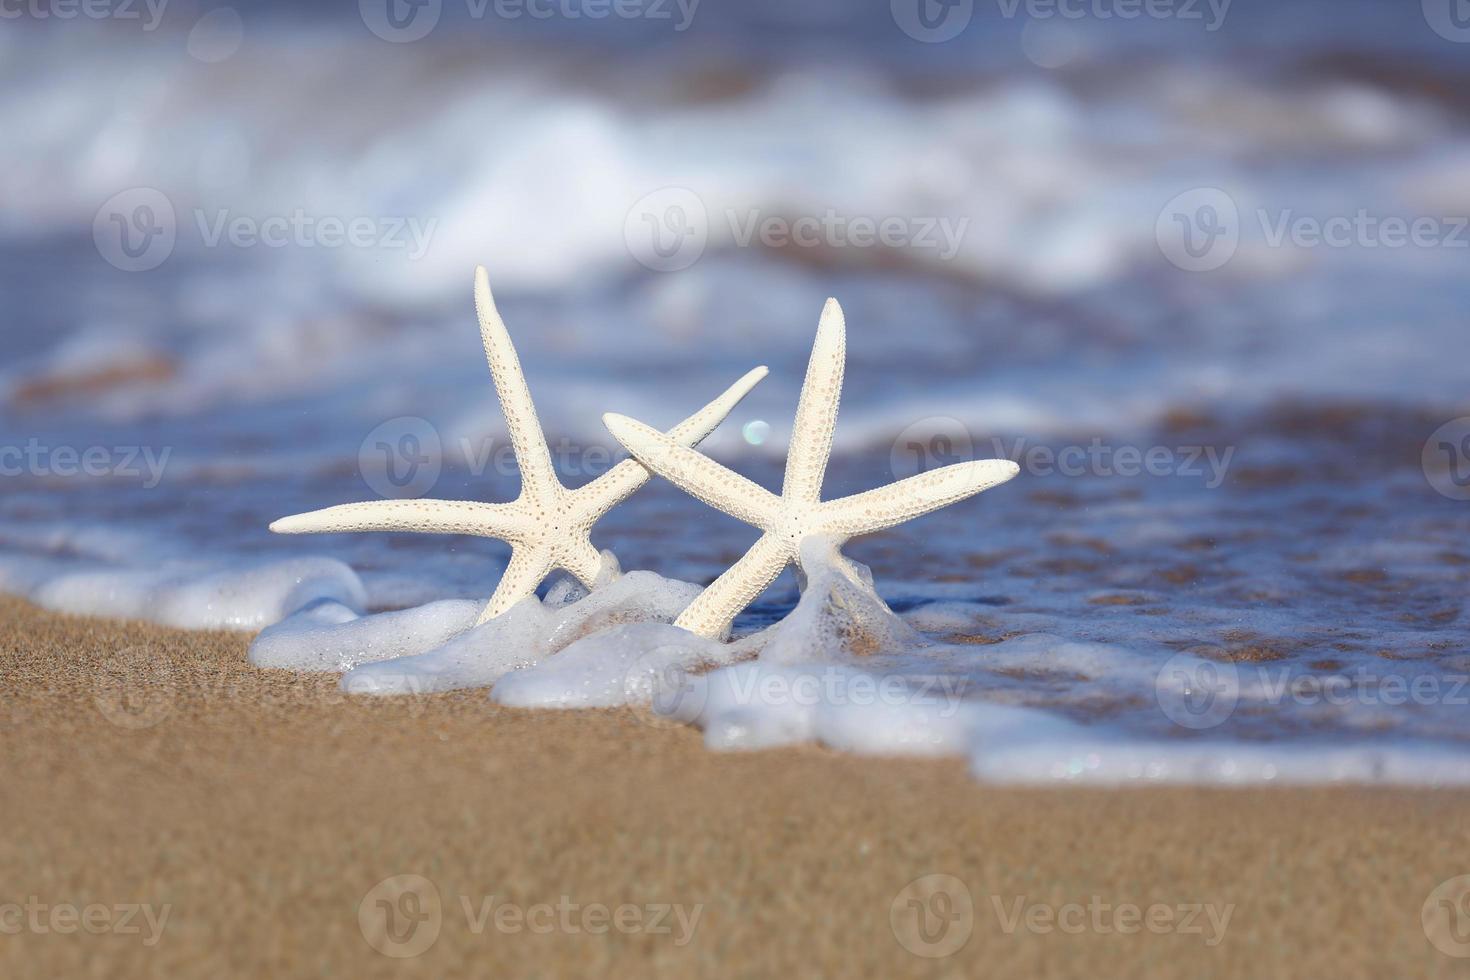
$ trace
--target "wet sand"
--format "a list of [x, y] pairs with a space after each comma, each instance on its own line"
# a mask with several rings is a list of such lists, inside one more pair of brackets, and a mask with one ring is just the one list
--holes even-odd
[[[1470, 793], [1359, 790], [1003, 790], [973, 783], [960, 761], [872, 760], [805, 748], [746, 755], [708, 754], [695, 733], [628, 710], [542, 713], [492, 707], [481, 693], [387, 701], [346, 699], [334, 680], [258, 671], [245, 664], [246, 635], [177, 632], [141, 624], [58, 616], [3, 598], [0, 815], [0, 966], [0, 976], [779, 975], [1125, 975], [1130, 976], [1455, 975], [1467, 968], [1427, 940], [1420, 910], [1439, 883], [1470, 871]], [[66, 917], [91, 905], [95, 935]]]

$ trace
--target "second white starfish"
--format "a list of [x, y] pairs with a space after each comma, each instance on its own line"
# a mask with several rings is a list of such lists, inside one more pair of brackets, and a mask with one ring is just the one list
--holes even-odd
[[791, 434], [782, 493], [776, 495], [701, 454], [626, 416], [608, 413], [603, 420], [616, 439], [642, 464], [707, 504], [764, 531], [747, 553], [698, 596], [677, 619], [674, 624], [706, 637], [723, 637], [735, 616], [763, 592], [789, 563], [801, 567], [802, 540], [822, 536], [839, 545], [847, 539], [891, 527], [1010, 480], [1020, 472], [1017, 464], [1007, 460], [982, 460], [951, 465], [845, 498], [823, 502], [820, 493], [835, 430], [845, 363], [845, 320], [836, 299], [829, 299], [823, 311]]
[[[515, 603], [531, 595], [549, 572], [562, 567], [591, 589], [599, 575], [603, 558], [590, 541], [590, 529], [601, 517], [645, 483], [651, 475], [636, 459], [624, 460], [592, 482], [570, 491], [558, 480], [514, 346], [493, 301], [484, 267], [476, 269], [474, 291], [483, 344], [508, 428], [521, 476], [521, 491], [515, 502], [497, 503], [416, 499], [374, 501], [341, 505], [279, 519], [269, 526], [276, 533], [399, 531], [479, 535], [503, 540], [512, 544], [512, 555], [503, 575], [477, 622], [484, 622], [509, 610]], [[677, 444], [697, 444], [718, 426], [768, 370], [763, 366], [750, 371], [708, 405], [670, 430], [667, 436]]]

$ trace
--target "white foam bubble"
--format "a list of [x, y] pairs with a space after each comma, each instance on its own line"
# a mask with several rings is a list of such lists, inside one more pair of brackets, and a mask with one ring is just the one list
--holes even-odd
[[251, 644], [248, 660], [258, 667], [294, 669], [300, 671], [345, 671], [360, 664], [425, 653], [470, 628], [483, 604], [466, 600], [443, 600], [408, 609], [363, 617], [345, 605], [327, 600], [315, 603], [261, 632]]
[[[914, 632], [912, 621], [952, 630], [971, 620], [981, 606], [955, 602], [902, 621], [876, 596], [861, 565], [824, 560], [821, 548], [803, 555], [811, 574], [795, 610], [773, 626], [729, 644], [713, 643], [668, 625], [639, 624], [592, 633], [553, 656], [499, 681], [491, 696], [502, 705], [548, 708], [647, 706], [667, 718], [702, 728], [706, 746], [715, 750], [756, 750], [807, 743], [868, 755], [967, 756], [977, 778], [1001, 783], [1192, 784], [1231, 785], [1345, 783], [1444, 785], [1470, 784], [1470, 758], [1441, 745], [1407, 739], [1386, 741], [1357, 737], [1325, 747], [1318, 738], [1244, 741], [1206, 732], [1191, 738], [1166, 738], [1104, 721], [1081, 725], [1052, 710], [1002, 702], [1011, 697], [1034, 698], [1037, 683], [1056, 707], [1084, 706], [1101, 697], [1118, 706], [1158, 700], [1162, 718], [1185, 691], [1177, 690], [1190, 668], [1212, 667], [1235, 676], [1233, 667], [1182, 654], [1167, 661], [1176, 671], [1164, 671], [1160, 661], [1114, 645], [1073, 641], [1056, 635], [1030, 634], [979, 647], [950, 647]], [[1257, 678], [1245, 677], [1230, 686], [1230, 700], [1266, 704], [1271, 690]], [[992, 675], [1000, 687], [977, 684], [981, 675]], [[1226, 714], [1204, 719], [1213, 728]]]
[[[663, 578], [651, 572], [636, 571], [615, 578], [589, 592], [565, 578], [551, 587], [545, 600], [524, 599], [504, 615], [434, 644], [418, 643], [420, 652], [359, 666], [343, 678], [343, 689], [351, 693], [386, 695], [487, 687], [513, 671], [532, 668], [549, 657], [555, 669], [576, 674], [576, 682], [584, 692], [595, 685], [609, 658], [602, 648], [615, 645], [619, 630], [670, 621], [698, 594], [699, 586]], [[391, 642], [401, 647], [417, 642], [401, 634], [415, 630], [415, 623], [402, 619], [379, 624], [380, 616], [367, 618], [368, 627], [396, 636]], [[574, 648], [588, 636], [604, 637], [594, 642], [590, 657]]]
[[996, 783], [1138, 785], [1174, 783], [1228, 786], [1354, 784], [1457, 786], [1470, 784], [1470, 756], [1442, 746], [1409, 741], [1385, 744], [1364, 740], [1328, 743], [1313, 739], [1299, 742], [1245, 743], [1222, 740], [1172, 741], [1128, 740], [1076, 727], [1069, 732], [1038, 737], [1011, 737], [977, 746], [971, 759], [972, 772], [982, 780]]
[[360, 579], [347, 565], [335, 559], [306, 557], [237, 568], [212, 569], [174, 562], [158, 569], [88, 567], [81, 570], [55, 570], [28, 590], [28, 598], [46, 608], [64, 612], [146, 620], [183, 629], [254, 630], [278, 622], [311, 603], [327, 600], [357, 612], [365, 605], [366, 595]]

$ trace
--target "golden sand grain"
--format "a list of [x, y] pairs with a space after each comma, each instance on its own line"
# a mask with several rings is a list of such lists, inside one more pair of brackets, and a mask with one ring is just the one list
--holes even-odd
[[[480, 976], [574, 975], [1097, 976], [1453, 975], [1466, 967], [1425, 940], [1420, 908], [1439, 882], [1470, 871], [1470, 797], [1462, 793], [1343, 790], [1002, 790], [973, 783], [960, 761], [871, 760], [806, 749], [729, 756], [705, 752], [696, 731], [654, 723], [632, 711], [530, 712], [496, 708], [480, 693], [373, 702], [341, 696], [333, 679], [254, 670], [243, 661], [248, 638], [51, 615], [14, 600], [0, 600], [4, 777], [0, 782], [0, 928], [6, 903], [171, 906], [159, 942], [146, 948], [138, 935], [35, 932], [0, 936], [0, 977]], [[460, 897], [476, 912], [490, 895], [525, 909], [539, 904], [703, 906], [690, 942], [678, 947], [672, 934], [473, 931]], [[1211, 948], [1199, 933], [1005, 931], [1006, 916], [1022, 896], [1025, 904], [1234, 905], [1224, 939]], [[359, 923], [359, 903], [383, 879], [407, 873], [432, 880], [440, 900], [437, 940], [413, 960], [394, 960], [370, 946]], [[889, 914], [912, 880], [936, 872], [957, 878], [971, 894], [973, 915], [948, 924], [945, 941], [966, 940], [957, 953], [934, 961], [911, 953], [897, 940]], [[953, 903], [920, 906], [959, 916]]]

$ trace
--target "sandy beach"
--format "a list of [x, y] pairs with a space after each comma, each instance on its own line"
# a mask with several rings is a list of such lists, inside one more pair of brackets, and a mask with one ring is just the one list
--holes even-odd
[[[1438, 884], [1470, 870], [1470, 797], [1463, 793], [1352, 790], [1006, 790], [974, 783], [958, 761], [871, 760], [809, 748], [730, 756], [705, 752], [698, 734], [631, 711], [529, 712], [493, 707], [481, 693], [371, 702], [339, 695], [333, 678], [257, 671], [244, 663], [248, 635], [177, 632], [143, 624], [59, 616], [4, 599], [4, 840], [0, 866], [0, 970], [5, 976], [412, 975], [813, 975], [1279, 975], [1307, 963], [1317, 975], [1453, 975], [1465, 966], [1427, 941], [1420, 910]], [[415, 918], [389, 936], [371, 926], [377, 908]], [[92, 905], [91, 931], [73, 920]]]

